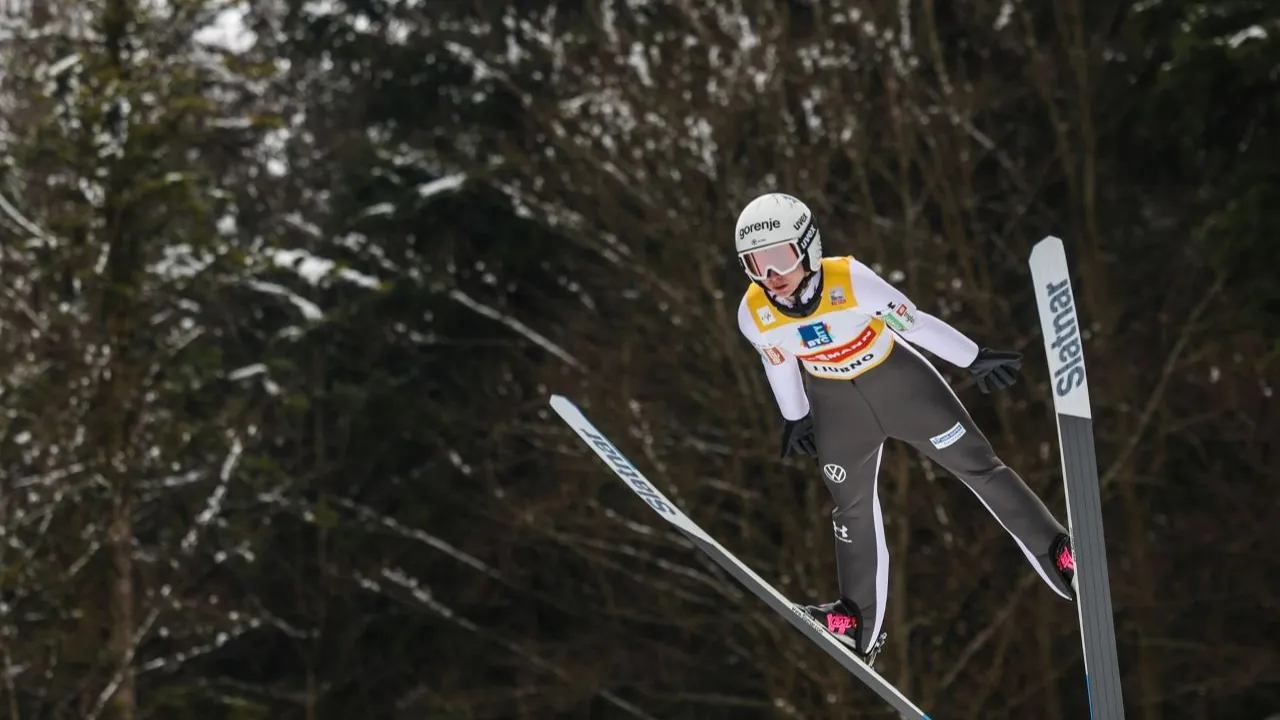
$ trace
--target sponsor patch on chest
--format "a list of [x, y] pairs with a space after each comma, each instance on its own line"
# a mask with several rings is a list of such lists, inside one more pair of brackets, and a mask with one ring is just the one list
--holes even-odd
[[846, 379], [854, 377], [876, 366], [887, 357], [892, 348], [892, 336], [884, 331], [884, 325], [876, 322], [861, 329], [853, 339], [841, 342], [843, 335], [838, 334], [833, 339], [831, 345], [806, 352], [797, 353], [797, 357], [802, 361], [807, 371], [813, 376], [831, 379]]
[[798, 328], [800, 338], [805, 348], [812, 348], [830, 344], [833, 342], [830, 327], [826, 322], [815, 322]]
[[840, 363], [853, 357], [868, 347], [876, 338], [878, 334], [873, 328], [867, 327], [854, 339], [839, 346], [815, 353], [803, 355], [803, 359], [813, 362], [822, 363]]

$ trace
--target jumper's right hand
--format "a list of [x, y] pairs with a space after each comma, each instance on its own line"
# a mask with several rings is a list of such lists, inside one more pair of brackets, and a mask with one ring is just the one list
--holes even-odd
[[1021, 362], [1022, 354], [1015, 351], [1005, 351], [982, 348], [975, 359], [968, 368], [975, 377], [978, 388], [982, 393], [987, 394], [994, 388], [1004, 389], [1011, 386], [1016, 382]]
[[798, 420], [787, 420], [783, 427], [781, 457], [785, 457], [793, 452], [803, 452], [817, 458], [817, 451], [814, 430], [811, 415], [806, 415]]

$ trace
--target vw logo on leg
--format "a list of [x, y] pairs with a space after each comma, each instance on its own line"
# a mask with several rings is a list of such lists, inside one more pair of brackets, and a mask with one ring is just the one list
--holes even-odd
[[834, 483], [838, 484], [844, 482], [846, 478], [846, 472], [844, 468], [835, 464], [826, 464], [824, 467], [824, 473], [827, 479]]

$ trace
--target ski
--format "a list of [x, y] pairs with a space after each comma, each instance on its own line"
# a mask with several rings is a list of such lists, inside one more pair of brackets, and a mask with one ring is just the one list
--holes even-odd
[[889, 704], [904, 718], [911, 720], [930, 720], [929, 716], [909, 700], [895, 687], [828, 633], [825, 628], [759, 576], [697, 525], [663, 494], [589, 421], [575, 404], [563, 396], [553, 395], [550, 401], [552, 408], [607, 465], [619, 478], [665, 520], [678, 529], [713, 560], [771, 608], [782, 616]]
[[1069, 527], [1076, 568], [1077, 603], [1091, 716], [1094, 720], [1123, 720], [1124, 712], [1110, 588], [1090, 402], [1083, 350], [1084, 346], [1063, 243], [1059, 238], [1049, 236], [1034, 245], [1029, 260], [1049, 370], [1059, 441]]

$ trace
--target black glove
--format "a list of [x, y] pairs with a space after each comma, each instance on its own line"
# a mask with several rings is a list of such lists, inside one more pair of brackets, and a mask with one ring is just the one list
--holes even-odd
[[798, 420], [787, 420], [783, 428], [782, 439], [781, 457], [785, 458], [789, 454], [794, 451], [800, 451], [815, 457], [817, 456], [816, 444], [812, 420], [809, 414]]
[[968, 368], [975, 376], [978, 389], [985, 394], [990, 392], [991, 388], [1006, 388], [1011, 386], [1016, 382], [1021, 362], [1022, 354], [1015, 351], [992, 350], [987, 348], [982, 348], [975, 359]]

